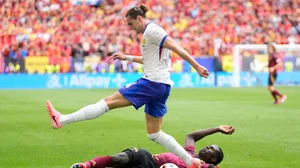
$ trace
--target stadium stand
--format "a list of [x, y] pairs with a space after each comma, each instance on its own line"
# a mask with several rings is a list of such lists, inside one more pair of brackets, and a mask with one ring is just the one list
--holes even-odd
[[[272, 41], [278, 44], [300, 44], [300, 1], [294, 0], [238, 0], [234, 1], [226, 0], [146, 0], [138, 1], [118, 0], [0, 0], [0, 54], [5, 64], [4, 72], [8, 73], [21, 72], [26, 72], [23, 65], [27, 63], [22, 60], [28, 57], [38, 57], [43, 56], [49, 58], [45, 65], [45, 73], [62, 72], [109, 72], [140, 71], [140, 66], [133, 64], [126, 64], [108, 61], [108, 56], [115, 52], [122, 52], [134, 55], [140, 55], [140, 42], [136, 35], [129, 30], [124, 18], [125, 11], [134, 5], [144, 3], [152, 9], [147, 14], [149, 19], [166, 29], [174, 40], [181, 43], [186, 50], [196, 57], [207, 56], [219, 56], [232, 53], [232, 47], [236, 44], [262, 44]], [[82, 66], [74, 64], [74, 60], [82, 64], [89, 61], [95, 63]], [[172, 54], [171, 58], [173, 63], [178, 63], [178, 57]], [[46, 68], [47, 64], [54, 66]]]

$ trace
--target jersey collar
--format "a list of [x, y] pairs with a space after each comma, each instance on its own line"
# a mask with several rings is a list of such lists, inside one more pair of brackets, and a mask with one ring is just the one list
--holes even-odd
[[145, 30], [146, 30], [148, 25], [153, 22], [151, 22], [151, 21], [147, 23], [144, 30], [142, 34], [144, 34]]

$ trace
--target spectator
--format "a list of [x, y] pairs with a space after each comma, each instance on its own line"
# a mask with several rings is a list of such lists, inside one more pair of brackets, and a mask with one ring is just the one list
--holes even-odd
[[[141, 56], [139, 42], [133, 33], [128, 32], [128, 27], [122, 17], [128, 8], [136, 4], [136, 1], [118, 0], [88, 1], [88, 3], [78, 0], [56, 0], [52, 1], [36, 0], [12, 0], [8, 1], [1, 1], [0, 6], [0, 51], [3, 56], [15, 59], [41, 55], [52, 57], [69, 57], [78, 58], [90, 55], [97, 55], [101, 56], [101, 60], [105, 59], [109, 54], [116, 52], [133, 53]], [[236, 44], [262, 44], [274, 41], [279, 44], [300, 44], [300, 1], [294, 0], [251, 0], [239, 1], [217, 0], [151, 0], [147, 1], [143, 0], [138, 3], [144, 3], [151, 8], [147, 17], [163, 27], [172, 36], [174, 40], [185, 45], [183, 47], [189, 51], [196, 57], [204, 55], [223, 55], [232, 53], [232, 47]], [[172, 61], [175, 62], [179, 58], [172, 54]], [[119, 64], [114, 67], [120, 72]]]

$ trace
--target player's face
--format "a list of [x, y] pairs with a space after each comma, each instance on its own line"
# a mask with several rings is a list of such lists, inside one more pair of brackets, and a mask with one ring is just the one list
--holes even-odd
[[129, 26], [131, 30], [135, 30], [137, 33], [138, 34], [143, 32], [142, 23], [141, 19], [140, 19], [138, 15], [137, 19], [133, 19], [129, 17], [126, 17], [128, 26]]
[[219, 150], [219, 147], [216, 145], [210, 145], [206, 146], [207, 147], [201, 149], [199, 153], [199, 158], [205, 162], [210, 163], [212, 163], [215, 158], [216, 160], [216, 152], [220, 151]]

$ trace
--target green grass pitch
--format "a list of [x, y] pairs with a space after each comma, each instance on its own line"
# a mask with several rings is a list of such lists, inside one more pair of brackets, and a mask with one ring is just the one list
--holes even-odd
[[[84, 106], [95, 102], [113, 93], [115, 89], [95, 89], [91, 90], [0, 90], [0, 167], [29, 168], [69, 168], [73, 163], [85, 161], [96, 156], [115, 154], [128, 147], [140, 147], [148, 149], [153, 154], [167, 151], [163, 147], [149, 140], [146, 134], [144, 114], [142, 108], [137, 111], [132, 107], [113, 110], [94, 120], [70, 124], [58, 130], [51, 129], [45, 105], [46, 100], [51, 100], [55, 108], [65, 114], [73, 112]], [[164, 119], [163, 131], [173, 135], [182, 145], [186, 134], [192, 131], [225, 124], [235, 126], [236, 130], [233, 135], [223, 135], [219, 133], [205, 138], [197, 143], [197, 149], [212, 143], [220, 145], [225, 153], [225, 158], [219, 167], [226, 168], [295, 168], [300, 166], [300, 87], [279, 87], [280, 91], [289, 95], [286, 103], [279, 105], [273, 105], [270, 93], [264, 88], [210, 88], [188, 89], [172, 89], [168, 104], [168, 112]]]

